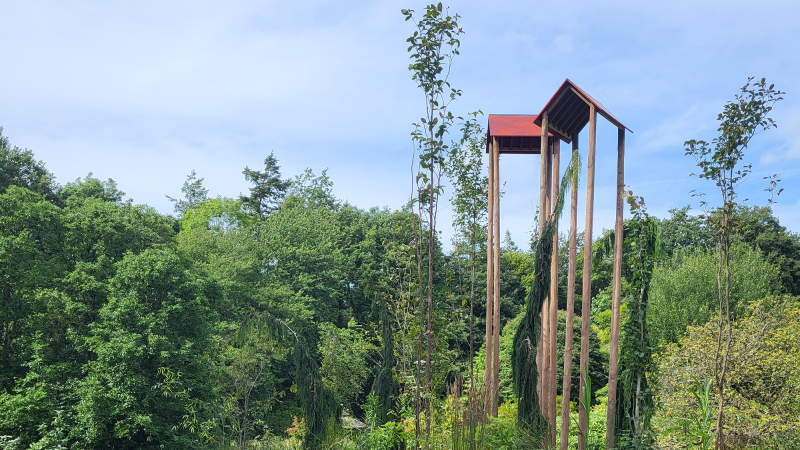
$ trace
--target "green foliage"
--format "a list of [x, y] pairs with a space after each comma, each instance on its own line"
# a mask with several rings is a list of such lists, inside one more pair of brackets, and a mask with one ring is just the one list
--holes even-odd
[[[394, 377], [394, 373], [396, 361], [395, 356], [395, 347], [389, 315], [385, 300], [380, 302], [380, 321], [382, 344], [380, 366], [373, 382], [371, 395], [374, 399], [367, 402], [373, 401], [372, 413], [372, 422], [370, 426], [383, 425], [388, 422], [395, 405], [395, 400], [398, 394], [399, 386]], [[370, 411], [366, 411], [369, 420]]]
[[[607, 397], [600, 396], [596, 405], [587, 409], [588, 413], [588, 431], [587, 448], [591, 450], [605, 450], [605, 444]], [[570, 412], [570, 426], [569, 439], [567, 445], [569, 450], [574, 450], [578, 449], [578, 441], [581, 434], [578, 423], [578, 412]], [[557, 428], [556, 437], [560, 436], [560, 431], [561, 423], [560, 420], [555, 423]], [[589, 390], [595, 390], [597, 386], [591, 386], [592, 381], [587, 379]]]
[[[720, 124], [717, 130], [719, 135], [710, 143], [700, 140], [690, 140], [685, 143], [686, 155], [693, 156], [700, 170], [697, 177], [713, 181], [720, 190], [722, 203], [718, 212], [714, 212], [709, 216], [715, 229], [732, 230], [736, 225], [732, 222], [728, 222], [728, 218], [733, 214], [739, 202], [736, 188], [751, 175], [752, 165], [739, 166], [751, 139], [757, 134], [776, 126], [775, 122], [769, 115], [775, 103], [782, 100], [782, 92], [774, 90], [774, 85], [767, 86], [765, 79], [754, 82], [751, 76], [747, 83], [733, 101], [727, 102], [718, 118]], [[781, 190], [775, 191], [774, 177], [768, 177], [771, 182], [767, 190], [772, 194], [779, 195]], [[701, 206], [708, 206], [707, 201], [701, 200]], [[700, 197], [704, 194], [694, 192]]]
[[138, 255], [129, 254], [117, 264], [117, 273], [111, 281], [109, 302], [101, 308], [99, 320], [92, 328], [87, 347], [97, 356], [86, 365], [86, 378], [80, 381], [76, 391], [80, 399], [76, 407], [78, 428], [73, 429], [71, 437], [75, 439], [77, 448], [94, 448], [98, 446], [110, 446], [120, 448], [158, 448], [160, 442], [173, 448], [191, 448], [190, 443], [173, 430], [182, 412], [179, 402], [162, 395], [155, 387], [160, 383], [159, 367], [169, 367], [180, 371], [198, 397], [208, 396], [208, 368], [200, 360], [211, 344], [211, 308], [219, 299], [220, 291], [213, 282], [187, 270], [186, 263], [169, 251], [149, 249]]
[[710, 395], [713, 379], [710, 377], [704, 386], [696, 377], [692, 377], [694, 385], [689, 387], [689, 391], [696, 400], [697, 400], [699, 411], [694, 411], [690, 417], [681, 420], [681, 424], [683, 436], [686, 440], [686, 448], [690, 450], [696, 448], [702, 450], [708, 450], [713, 443], [716, 432], [713, 428], [712, 418], [714, 405], [710, 399]]
[[486, 143], [485, 129], [477, 122], [477, 117], [481, 112], [471, 113], [472, 118], [464, 123], [461, 131], [465, 139], [458, 143], [453, 143], [447, 163], [447, 174], [453, 186], [453, 194], [450, 200], [454, 210], [453, 226], [461, 237], [472, 247], [478, 246], [481, 241], [480, 237], [485, 231], [485, 227], [488, 211], [488, 198], [485, 194], [488, 188], [488, 177], [483, 172], [483, 160]]
[[286, 195], [291, 185], [290, 180], [281, 180], [280, 167], [273, 151], [264, 161], [264, 171], [253, 170], [246, 166], [243, 172], [246, 180], [254, 185], [250, 188], [250, 196], [241, 195], [240, 199], [247, 210], [257, 217], [263, 217], [269, 214], [275, 210]]
[[[453, 143], [446, 170], [454, 191], [450, 201], [454, 208], [453, 223], [455, 230], [453, 259], [456, 263], [456, 287], [455, 292], [456, 300], [466, 307], [468, 299], [468, 337], [470, 370], [469, 375], [470, 386], [476, 386], [474, 364], [476, 327], [475, 326], [475, 301], [477, 296], [476, 285], [479, 264], [485, 261], [483, 243], [487, 241], [487, 233], [488, 197], [483, 193], [488, 192], [488, 177], [483, 174], [483, 152], [486, 142], [486, 137], [483, 128], [474, 120], [468, 120], [462, 130], [464, 138], [459, 144]], [[474, 428], [475, 416], [468, 418], [470, 428]], [[468, 408], [471, 414], [477, 410], [476, 405], [472, 404]], [[470, 397], [473, 403], [479, 400], [477, 394]], [[478, 118], [475, 112], [473, 119]], [[465, 267], [461, 264], [464, 259]]]
[[620, 432], [614, 434], [623, 447], [629, 449], [652, 448], [652, 442], [650, 422], [655, 406], [652, 385], [652, 374], [655, 368], [652, 355], [656, 348], [651, 341], [651, 335], [647, 321], [647, 313], [650, 308], [649, 295], [653, 273], [661, 251], [661, 235], [658, 221], [647, 214], [643, 198], [633, 195], [632, 191], [627, 191], [627, 199], [633, 218], [626, 224], [624, 232], [628, 250], [627, 255], [619, 255], [625, 258], [630, 269], [627, 286], [630, 293], [625, 299], [626, 309], [619, 346], [620, 356], [619, 386], [615, 428]]
[[[266, 327], [252, 326], [251, 317], [241, 325], [231, 329], [227, 334], [214, 336], [216, 346], [204, 357], [204, 363], [212, 372], [213, 391], [216, 395], [210, 398], [199, 398], [194, 395], [192, 387], [185, 384], [180, 372], [174, 372], [165, 367], [158, 369], [164, 379], [161, 388], [164, 395], [183, 399], [185, 412], [180, 427], [196, 436], [194, 444], [199, 447], [221, 447], [234, 446], [239, 449], [250, 449], [253, 442], [268, 437], [268, 426], [263, 419], [271, 413], [278, 399], [277, 385], [279, 381], [274, 373], [276, 362], [281, 361], [287, 352], [283, 342], [274, 338], [275, 333]], [[218, 332], [226, 332], [218, 327]]]
[[402, 441], [401, 429], [397, 423], [393, 421], [387, 421], [381, 417], [384, 413], [385, 406], [382, 399], [374, 391], [367, 396], [367, 404], [365, 405], [366, 421], [370, 429], [363, 433], [356, 439], [358, 447], [373, 450], [392, 450], [398, 447]]
[[79, 177], [73, 182], [68, 182], [64, 187], [59, 190], [59, 196], [62, 202], [69, 202], [71, 198], [84, 199], [90, 199], [88, 198], [99, 199], [108, 202], [121, 203], [125, 195], [123, 191], [119, 190], [115, 181], [111, 179], [104, 181], [93, 177], [90, 171], [84, 179]]
[[183, 230], [192, 231], [196, 230], [211, 231], [218, 233], [225, 233], [237, 229], [246, 228], [252, 224], [252, 218], [246, 214], [243, 205], [241, 201], [228, 198], [219, 197], [212, 199], [205, 199], [194, 205], [189, 206], [182, 216], [182, 226]]
[[689, 214], [690, 206], [686, 206], [682, 208], [673, 208], [669, 210], [670, 217], [661, 221], [660, 222], [662, 248], [666, 257], [672, 257], [674, 253], [689, 250], [712, 249], [716, 246], [717, 240], [717, 236], [713, 229], [710, 229], [702, 218], [695, 216]]
[[352, 318], [346, 328], [340, 329], [329, 323], [320, 324], [320, 332], [319, 351], [322, 356], [321, 373], [325, 385], [335, 393], [346, 407], [351, 409], [358, 396], [362, 392], [363, 386], [370, 372], [367, 365], [367, 357], [376, 350], [366, 339], [362, 330]]
[[166, 196], [174, 205], [174, 211], [178, 217], [183, 217], [187, 210], [194, 208], [207, 199], [208, 190], [203, 185], [204, 178], [198, 179], [194, 168], [186, 179], [182, 187], [181, 191], [184, 195], [184, 199], [179, 199], [168, 196]]
[[46, 197], [49, 201], [53, 201], [56, 197], [54, 192], [55, 178], [45, 167], [44, 162], [36, 160], [32, 151], [11, 146], [7, 137], [2, 134], [3, 130], [0, 126], [0, 194], [5, 192], [11, 185], [28, 189], [38, 194]]
[[768, 263], [775, 265], [778, 269], [780, 278], [780, 283], [787, 293], [791, 295], [800, 295], [800, 234], [788, 232], [785, 227], [781, 226], [777, 218], [773, 215], [770, 207], [744, 206], [737, 209], [734, 220], [738, 225], [737, 240], [760, 250]]
[[[413, 20], [418, 30], [407, 40], [412, 61], [409, 66], [413, 79], [425, 95], [426, 113], [415, 126], [415, 130], [412, 134], [412, 140], [419, 145], [420, 180], [424, 186], [433, 181], [425, 172], [430, 169], [443, 166], [445, 159], [443, 152], [449, 147], [443, 143], [450, 127], [459, 117], [454, 116], [448, 109], [451, 102], [461, 95], [461, 91], [451, 87], [448, 78], [453, 59], [459, 54], [460, 42], [458, 36], [464, 33], [458, 24], [459, 14], [451, 15], [439, 5], [427, 5], [424, 13], [418, 20], [413, 17], [414, 10], [402, 10], [406, 21]], [[424, 205], [435, 201], [431, 196], [421, 199]], [[428, 195], [434, 195], [431, 190]]]
[[[593, 327], [590, 336], [588, 374], [594, 382], [589, 391], [593, 400], [590, 405], [597, 401], [598, 391], [606, 385], [608, 368], [608, 354], [601, 351], [601, 343], [599, 339], [597, 330]], [[566, 312], [558, 311], [558, 328], [557, 341], [558, 348], [557, 359], [557, 394], [561, 395], [563, 384], [563, 357], [565, 341]], [[578, 401], [580, 392], [579, 388], [580, 382], [580, 352], [573, 351], [573, 358], [570, 390], [571, 400]], [[576, 342], [580, 342], [582, 317], [573, 317], [573, 338]]]
[[[584, 377], [583, 384], [580, 390], [579, 402], [582, 407], [587, 411], [591, 410], [591, 401], [592, 381], [592, 377], [586, 376], [588, 377]], [[587, 422], [587, 431], [585, 436], [581, 431], [579, 426], [579, 432], [582, 436], [585, 442], [589, 442], [591, 435], [591, 422]], [[587, 417], [587, 420], [591, 420], [591, 417]]]
[[[800, 294], [800, 289], [797, 282], [800, 278], [800, 236], [787, 230], [774, 215], [770, 207], [739, 205], [731, 219], [737, 224], [736, 235], [733, 239], [734, 245], [740, 244], [759, 249], [764, 255], [767, 262], [776, 266], [780, 273], [780, 283], [787, 293], [794, 295]], [[675, 253], [714, 249], [717, 244], [717, 237], [714, 230], [702, 218], [688, 214], [689, 206], [679, 209], [671, 209], [669, 218], [661, 221], [662, 240], [665, 256], [672, 258]]]
[[292, 352], [295, 371], [295, 383], [294, 388], [304, 412], [303, 422], [305, 426], [305, 433], [303, 437], [303, 448], [312, 449], [320, 449], [328, 434], [329, 430], [338, 428], [342, 410], [335, 393], [326, 386], [322, 379], [319, 365], [309, 351], [309, 347], [303, 338], [285, 322], [268, 314], [255, 314], [242, 326], [259, 328], [265, 330], [276, 339], [280, 339], [293, 345]]
[[[729, 374], [726, 378], [725, 388], [724, 423], [727, 444], [735, 448], [794, 448], [800, 441], [800, 382], [800, 329], [797, 325], [800, 315], [800, 304], [795, 297], [767, 297], [747, 304], [745, 314], [733, 324], [734, 330], [729, 356]], [[717, 319], [712, 317], [708, 323], [690, 327], [678, 344], [670, 344], [658, 355], [659, 397], [661, 405], [653, 419], [654, 428], [659, 432], [658, 446], [665, 449], [685, 448], [685, 418], [697, 417], [698, 401], [688, 390], [694, 385], [693, 378], [707, 380], [713, 376], [714, 362], [709, 356], [709, 349], [715, 348], [717, 337]], [[713, 390], [709, 395], [709, 404], [718, 402], [718, 394]]]
[[[702, 324], [715, 314], [716, 305], [718, 301], [716, 279], [718, 258], [714, 251], [690, 250], [676, 253], [672, 259], [655, 268], [652, 280], [648, 326], [651, 331], [654, 345], [662, 345], [679, 340], [688, 326]], [[777, 269], [766, 262], [759, 251], [740, 246], [734, 246], [731, 251], [730, 264], [730, 294], [734, 317], [743, 314], [741, 306], [758, 299], [777, 292], [779, 288], [779, 275]]]
[[[500, 395], [502, 401], [513, 401], [512, 366], [511, 358], [514, 336], [525, 313], [521, 313], [505, 322], [500, 337]], [[608, 361], [608, 355], [601, 353], [597, 330], [593, 330], [590, 336], [589, 369], [589, 374], [592, 379], [600, 381], [595, 383], [590, 392], [593, 400], [597, 398], [597, 391], [606, 385], [602, 382], [607, 379]], [[561, 395], [563, 383], [563, 355], [565, 340], [565, 329], [566, 319], [564, 311], [559, 311], [558, 315], [557, 354], [557, 393]], [[573, 352], [573, 359], [570, 390], [571, 400], [578, 401], [580, 375], [579, 370], [580, 352]], [[485, 350], [482, 346], [474, 359], [477, 373], [482, 373], [485, 362]], [[573, 328], [574, 340], [579, 341], [581, 332], [581, 317], [574, 317]], [[482, 380], [477, 378], [476, 382], [479, 387]]]

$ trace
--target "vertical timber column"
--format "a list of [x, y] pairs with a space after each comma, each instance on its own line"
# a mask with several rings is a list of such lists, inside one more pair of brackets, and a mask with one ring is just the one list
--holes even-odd
[[[549, 314], [551, 302], [551, 297], [548, 292], [543, 305], [542, 314], [542, 334], [541, 339], [543, 347], [543, 390], [542, 407], [545, 419], [550, 423], [552, 420], [549, 407], [551, 393], [550, 374], [551, 370], [550, 328]], [[553, 175], [552, 171], [553, 155], [553, 149], [555, 144], [548, 139], [547, 156], [547, 162], [545, 202], [545, 218], [551, 217], [552, 197], [552, 187]], [[546, 448], [550, 438], [548, 435], [544, 443]], [[558, 138], [553, 138], [554, 142]]]
[[588, 375], [589, 353], [589, 348], [591, 296], [592, 243], [593, 210], [594, 198], [595, 164], [596, 130], [597, 115], [595, 106], [590, 104], [589, 133], [587, 173], [586, 223], [585, 228], [583, 277], [582, 304], [582, 318], [580, 367], [581, 381], [580, 379], [579, 402], [579, 450], [587, 450], [586, 437], [588, 433], [588, 413], [587, 408], [591, 405], [583, 405], [581, 394], [586, 386], [585, 380]]
[[483, 385], [484, 393], [484, 414], [487, 415], [491, 414], [491, 398], [493, 377], [492, 376], [492, 364], [493, 360], [492, 355], [492, 327], [493, 297], [493, 252], [494, 248], [493, 239], [493, 222], [492, 218], [494, 213], [494, 189], [493, 154], [495, 150], [493, 143], [490, 143], [489, 149], [488, 176], [489, 180], [488, 185], [488, 209], [487, 252], [487, 277], [486, 300], [486, 320], [485, 343], [485, 365]]
[[494, 316], [493, 325], [494, 329], [493, 344], [493, 358], [492, 413], [493, 417], [498, 417], [499, 389], [499, 351], [500, 329], [500, 202], [499, 151], [498, 138], [493, 138], [494, 156], [494, 195], [493, 193], [495, 204], [493, 209], [494, 215], [494, 245], [493, 256], [494, 260], [493, 277], [493, 291], [494, 305], [493, 312]]
[[623, 239], [623, 201], [621, 193], [624, 187], [624, 163], [625, 129], [621, 127], [618, 130], [618, 149], [617, 172], [616, 203], [615, 234], [613, 265], [612, 310], [612, 317], [611, 326], [608, 395], [606, 445], [606, 449], [613, 449], [615, 442], [615, 423], [617, 400], [618, 365], [619, 351], [619, 332], [620, 310], [622, 253]]
[[[578, 174], [577, 169], [572, 177], [571, 186], [570, 221], [568, 263], [567, 298], [567, 304], [565, 334], [564, 365], [563, 374], [570, 374], [572, 369], [573, 336], [576, 265], [577, 202]], [[565, 375], [563, 379], [562, 392], [562, 408], [560, 442], [560, 450], [567, 450], [568, 446], [570, 421], [570, 397], [571, 375]], [[578, 133], [573, 136], [572, 145], [573, 153], [578, 150]]]
[[560, 158], [560, 139], [554, 138], [553, 148], [552, 193], [551, 209], [554, 216], [555, 231], [553, 237], [553, 251], [551, 261], [551, 278], [549, 324], [549, 343], [550, 371], [549, 378], [550, 392], [549, 397], [550, 437], [551, 441], [550, 446], [555, 447], [556, 440], [557, 364], [557, 329], [558, 291], [558, 222], [555, 217], [556, 209], [556, 204], [560, 195], [559, 188]]
[[[540, 153], [540, 180], [539, 203], [539, 238], [543, 233], [543, 229], [546, 216], [546, 208], [545, 210], [547, 185], [546, 186], [547, 168], [547, 152], [549, 147], [548, 136], [549, 123], [547, 111], [544, 111], [541, 130]], [[543, 367], [544, 363], [543, 358], [543, 340], [540, 336], [537, 346], [536, 358], [537, 368], [537, 392], [539, 399], [541, 413], [545, 413], [544, 403], [543, 380], [544, 376]], [[543, 310], [540, 314], [540, 318], [544, 321], [544, 317]]]

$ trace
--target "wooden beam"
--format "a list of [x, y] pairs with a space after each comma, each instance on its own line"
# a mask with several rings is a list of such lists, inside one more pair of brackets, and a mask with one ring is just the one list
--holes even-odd
[[494, 247], [493, 256], [494, 260], [493, 275], [493, 296], [494, 300], [493, 309], [493, 368], [492, 401], [492, 413], [493, 417], [498, 417], [499, 397], [499, 377], [500, 363], [499, 359], [500, 319], [500, 240], [501, 233], [500, 222], [500, 198], [499, 157], [499, 151], [494, 152], [494, 199], [495, 203], [494, 210]]
[[552, 123], [549, 123], [549, 128], [564, 136], [570, 142], [572, 138], [570, 134]]
[[612, 300], [612, 313], [610, 343], [609, 376], [607, 417], [606, 448], [610, 450], [614, 448], [615, 440], [615, 423], [617, 400], [618, 365], [619, 353], [619, 331], [621, 292], [621, 279], [623, 243], [623, 199], [621, 194], [624, 187], [624, 157], [625, 129], [619, 126], [618, 131], [617, 187], [616, 194], [615, 240], [614, 242]]
[[484, 415], [491, 415], [492, 407], [491, 397], [493, 380], [492, 371], [493, 358], [492, 353], [493, 347], [492, 343], [493, 303], [493, 255], [494, 247], [493, 240], [494, 190], [494, 152], [500, 150], [495, 147], [496, 140], [492, 140], [489, 144], [488, 179], [488, 208], [487, 241], [487, 278], [486, 301], [485, 360], [484, 380], [483, 385], [484, 393]]
[[[553, 250], [551, 260], [551, 276], [549, 330], [550, 381], [549, 407], [550, 427], [550, 447], [555, 448], [556, 438], [557, 368], [557, 331], [558, 321], [557, 317], [558, 305], [558, 223], [556, 218], [555, 223], [555, 231], [553, 237]], [[553, 147], [552, 194], [552, 202], [551, 214], [555, 215], [558, 198], [561, 194], [559, 190], [560, 156], [560, 140], [554, 138]]]
[[563, 113], [565, 108], [569, 107], [569, 102], [560, 102], [564, 96], [569, 90], [563, 88], [558, 94], [551, 103], [551, 109], [548, 110], [549, 116], [550, 121], [552, 122]]
[[[595, 175], [595, 157], [597, 113], [594, 105], [590, 105], [589, 118], [589, 136], [587, 166], [587, 189], [584, 252], [582, 306], [581, 348], [580, 361], [580, 393], [586, 388], [585, 380], [588, 374], [590, 336], [591, 284], [592, 260], [592, 235]], [[579, 450], [587, 450], [586, 437], [588, 433], [588, 415], [587, 406], [579, 402]]]
[[573, 86], [571, 89], [574, 94], [576, 95], [587, 104], [590, 106], [595, 106], [593, 102], [590, 101], [585, 97], [576, 89]]
[[[569, 90], [563, 89], [557, 94], [551, 103], [553, 105], [559, 105], [560, 102], [563, 97], [568, 91]], [[549, 112], [550, 118], [551, 118], [560, 111], [556, 111], [554, 107], [553, 109], [547, 111]]]
[[[567, 305], [565, 331], [564, 367], [563, 372], [561, 429], [560, 438], [560, 450], [568, 450], [570, 419], [570, 397], [573, 343], [574, 307], [576, 268], [577, 206], [578, 192], [577, 194], [578, 184], [577, 171], [575, 171], [571, 181], [570, 225], [569, 236], [567, 294]], [[572, 140], [573, 153], [578, 150], [578, 134]]]
[[[573, 134], [577, 134], [583, 127], [587, 121], [585, 119], [589, 112], [589, 107], [584, 103], [580, 101], [574, 101], [576, 106], [575, 111], [568, 120], [564, 121], [563, 125], [564, 129], [573, 130], [574, 128]], [[581, 123], [582, 121], [586, 121], [582, 124]]]
[[541, 131], [540, 151], [541, 149], [540, 172], [539, 213], [539, 232], [540, 236], [543, 231], [544, 223], [546, 219], [546, 210], [545, 206], [546, 202], [547, 183], [547, 150], [549, 147], [549, 141], [547, 136], [549, 124], [549, 117], [547, 111], [545, 111], [543, 117]]

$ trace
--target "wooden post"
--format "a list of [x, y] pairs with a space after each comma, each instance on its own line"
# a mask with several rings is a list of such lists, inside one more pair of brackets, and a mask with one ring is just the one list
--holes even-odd
[[[546, 217], [547, 167], [547, 156], [549, 145], [548, 135], [549, 121], [547, 111], [544, 111], [542, 120], [540, 148], [540, 180], [539, 203], [539, 237], [541, 238]], [[543, 352], [544, 354], [543, 335], [539, 340], [537, 347], [536, 361], [537, 365], [537, 392], [540, 403], [540, 409], [543, 414], [545, 413], [544, 402], [543, 380], [545, 372], [543, 370], [544, 363]], [[540, 318], [544, 320], [544, 314], [540, 310]]]
[[495, 205], [493, 209], [494, 217], [494, 247], [493, 256], [494, 260], [493, 277], [494, 318], [493, 323], [494, 332], [493, 365], [492, 402], [492, 413], [493, 417], [498, 417], [499, 389], [499, 364], [500, 314], [500, 215], [500, 199], [499, 156], [499, 143], [497, 138], [493, 138], [494, 156], [494, 194], [493, 194]]
[[[551, 297], [548, 292], [543, 305], [542, 316], [542, 333], [541, 340], [543, 343], [543, 390], [542, 407], [545, 419], [550, 423], [552, 419], [549, 408], [551, 392], [551, 368], [550, 327], [549, 312], [551, 308]], [[545, 217], [549, 218], [551, 214], [552, 198], [552, 186], [553, 176], [552, 172], [553, 152], [554, 143], [548, 141], [547, 154], [545, 208]], [[545, 443], [545, 449], [549, 441], [549, 436], [546, 436]]]
[[619, 332], [621, 289], [621, 282], [623, 235], [623, 201], [621, 193], [624, 188], [624, 153], [625, 129], [621, 127], [618, 130], [618, 147], [616, 201], [615, 236], [613, 263], [612, 308], [612, 315], [610, 337], [610, 351], [608, 393], [606, 445], [607, 450], [614, 449], [615, 439], [615, 424], [617, 400], [617, 389], [619, 346]]
[[[551, 447], [555, 447], [556, 439], [557, 368], [557, 327], [558, 321], [557, 317], [558, 305], [558, 223], [556, 219], [553, 240], [553, 251], [551, 259], [551, 275], [549, 331], [549, 336], [550, 378], [549, 383], [550, 387], [549, 402], [550, 431]], [[554, 215], [559, 194], [560, 152], [560, 139], [554, 139], [553, 147], [552, 192], [551, 210]]]
[[492, 353], [493, 347], [492, 343], [493, 285], [493, 252], [494, 248], [493, 239], [494, 192], [494, 187], [493, 154], [495, 150], [493, 143], [490, 143], [489, 149], [488, 174], [489, 183], [488, 188], [488, 209], [487, 252], [487, 277], [486, 300], [485, 362], [484, 379], [483, 387], [484, 389], [484, 413], [487, 415], [491, 414], [492, 408], [491, 400], [493, 379], [492, 374], [492, 366], [493, 360]]
[[[571, 181], [570, 227], [568, 259], [567, 304], [565, 332], [564, 367], [563, 371], [562, 398], [561, 430], [560, 437], [560, 450], [568, 450], [570, 420], [570, 396], [573, 342], [574, 306], [576, 267], [577, 200], [578, 195], [577, 190], [578, 182], [576, 170]], [[572, 145], [573, 153], [578, 150], [578, 137], [577, 132], [573, 137]]]
[[[588, 374], [590, 335], [591, 283], [592, 261], [592, 238], [595, 166], [596, 126], [597, 119], [596, 106], [590, 104], [587, 180], [586, 217], [585, 231], [583, 276], [582, 303], [581, 351], [580, 360], [580, 371], [581, 377], [579, 393], [583, 391], [586, 385], [585, 380]], [[580, 400], [579, 405], [579, 450], [586, 450], [587, 446], [586, 438], [588, 431], [588, 412], [585, 405]]]

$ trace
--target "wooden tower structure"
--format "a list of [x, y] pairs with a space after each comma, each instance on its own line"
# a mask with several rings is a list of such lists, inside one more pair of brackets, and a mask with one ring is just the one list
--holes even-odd
[[[588, 369], [591, 299], [592, 250], [597, 115], [600, 115], [618, 128], [617, 153], [615, 235], [613, 269], [611, 342], [609, 370], [607, 424], [614, 424], [616, 403], [623, 230], [623, 204], [625, 132], [630, 130], [598, 101], [567, 78], [538, 115], [490, 115], [487, 133], [487, 151], [489, 155], [489, 209], [487, 257], [486, 370], [484, 381], [486, 388], [485, 410], [497, 416], [499, 369], [499, 310], [500, 254], [499, 155], [503, 153], [540, 154], [539, 225], [540, 236], [546, 219], [553, 211], [559, 184], [560, 156], [560, 141], [571, 144], [573, 151], [578, 149], [578, 134], [589, 124], [588, 139], [586, 202], [580, 357], [581, 391], [584, 387]], [[556, 420], [558, 273], [558, 232], [555, 233], [552, 259], [551, 290], [542, 308], [542, 334], [537, 352], [537, 365], [539, 372], [538, 392], [543, 414], [550, 424], [550, 432], [545, 442], [546, 447], [555, 448]], [[577, 235], [577, 178], [573, 178], [571, 188], [566, 321], [564, 359], [564, 374], [570, 374], [572, 364]], [[563, 450], [567, 448], [569, 425], [570, 376], [565, 375], [563, 385], [560, 446]], [[579, 449], [585, 449], [588, 421], [587, 409], [579, 401]], [[614, 448], [614, 426], [608, 426], [605, 447]]]

